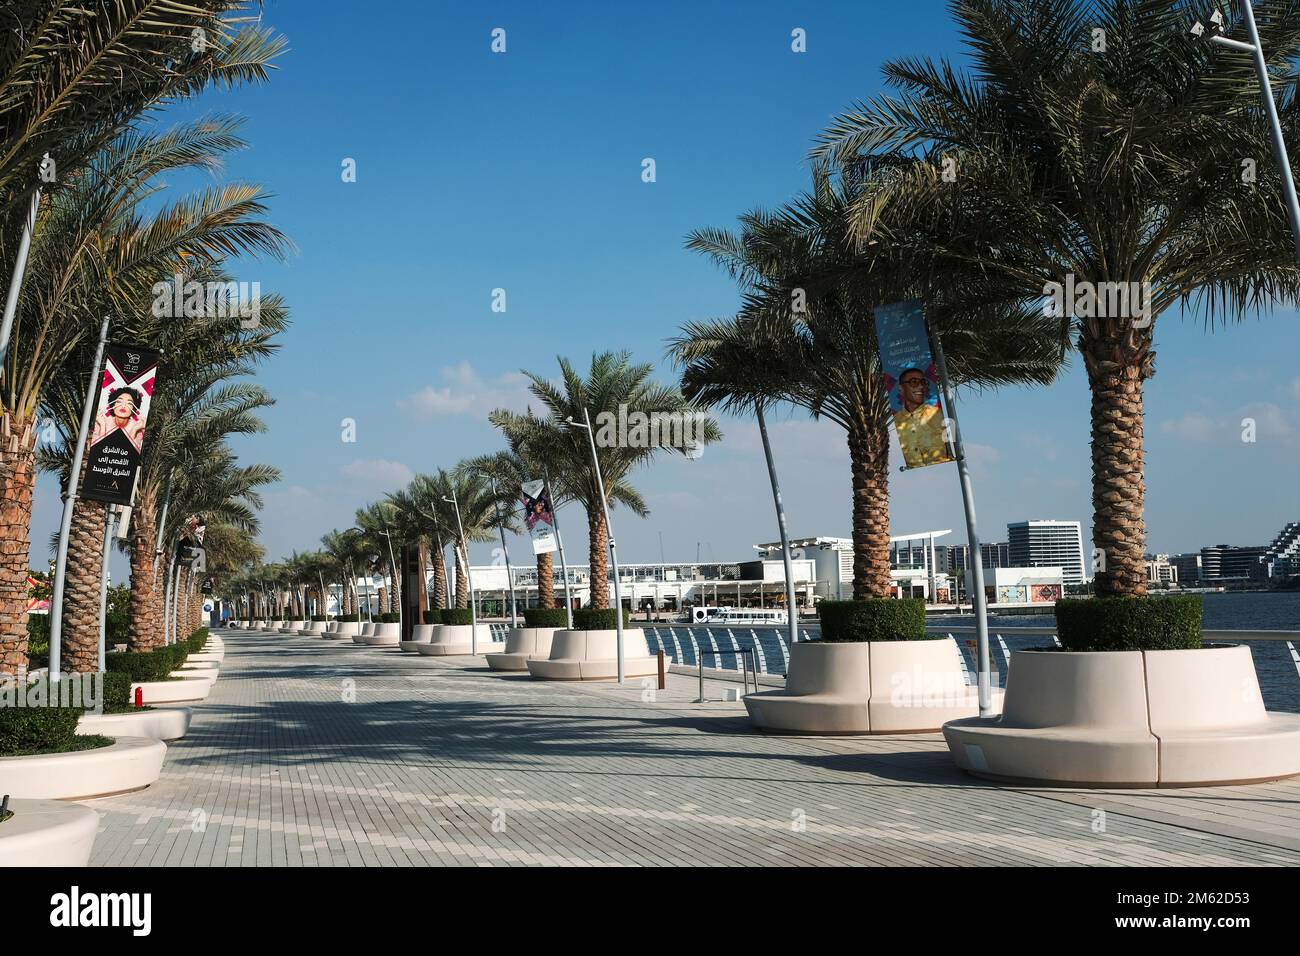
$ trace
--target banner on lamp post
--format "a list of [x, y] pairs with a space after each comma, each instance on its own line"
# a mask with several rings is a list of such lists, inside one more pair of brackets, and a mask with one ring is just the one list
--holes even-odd
[[130, 505], [141, 460], [146, 424], [156, 380], [158, 352], [147, 348], [108, 344], [105, 348], [105, 357], [99, 397], [91, 430], [88, 458], [80, 497], [109, 504]]
[[535, 555], [554, 552], [559, 548], [555, 532], [555, 519], [548, 489], [542, 480], [525, 482], [521, 487], [526, 526], [532, 541], [533, 550]]
[[932, 352], [922, 304], [918, 299], [878, 307], [874, 311], [880, 360], [884, 383], [900, 445], [908, 469], [955, 461], [952, 442], [939, 395], [939, 378]]

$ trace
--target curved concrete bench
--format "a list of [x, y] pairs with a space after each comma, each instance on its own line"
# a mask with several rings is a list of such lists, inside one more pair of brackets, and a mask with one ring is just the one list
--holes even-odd
[[299, 629], [298, 633], [302, 636], [317, 636], [325, 630], [326, 622], [322, 621], [310, 621], [304, 623], [303, 627]]
[[142, 737], [165, 741], [183, 738], [187, 734], [193, 712], [187, 707], [166, 707], [115, 714], [87, 714], [79, 720], [77, 730], [78, 734], [101, 734], [114, 737]]
[[[743, 699], [754, 725], [765, 731], [815, 735], [855, 735], [936, 732], [948, 720], [978, 714], [977, 688], [967, 685], [958, 647], [951, 638], [937, 640], [862, 642], [800, 642], [791, 647], [786, 688], [746, 695]], [[995, 691], [995, 707], [1000, 707], [1000, 691]]]
[[[581, 630], [557, 629], [552, 636], [550, 656], [546, 659], [536, 659], [525, 661], [528, 671], [532, 677], [545, 680], [605, 680], [617, 678], [617, 630]], [[658, 675], [658, 656], [650, 656], [643, 630], [637, 628], [627, 628], [624, 632], [624, 677], [634, 677]]]
[[132, 700], [137, 688], [143, 689], [143, 703], [150, 704], [192, 702], [206, 699], [215, 681], [207, 678], [187, 678], [175, 681], [139, 682], [131, 684]]
[[337, 622], [336, 628], [332, 631], [325, 632], [322, 637], [333, 640], [348, 640], [353, 638], [360, 633], [362, 624], [355, 622]]
[[300, 630], [304, 627], [307, 622], [299, 620], [286, 622], [279, 629], [280, 633], [296, 636]]
[[350, 636], [355, 644], [361, 645], [365, 645], [365, 639], [374, 634], [376, 626], [374, 622], [358, 622], [358, 631]]
[[224, 652], [219, 650], [215, 651], [205, 650], [203, 651], [187, 655], [187, 663], [192, 662], [206, 664], [214, 664], [219, 666], [224, 660]]
[[510, 628], [506, 633], [503, 652], [487, 654], [486, 658], [489, 666], [492, 670], [512, 671], [527, 671], [527, 662], [531, 659], [549, 659], [554, 634], [559, 628], [525, 628]]
[[0, 793], [8, 793], [15, 797], [38, 799], [86, 799], [143, 789], [158, 780], [167, 747], [161, 740], [137, 737], [118, 737], [111, 746], [67, 753], [16, 757], [0, 757]]
[[193, 665], [188, 661], [182, 668], [171, 672], [170, 676], [186, 678], [202, 678], [214, 681], [218, 679], [220, 672], [220, 667], [214, 664], [209, 666], [202, 664]]
[[401, 639], [401, 625], [397, 623], [379, 623], [375, 625], [373, 633], [364, 637], [364, 641], [367, 646], [397, 646]]
[[463, 656], [499, 652], [504, 649], [504, 642], [492, 642], [490, 626], [479, 623], [476, 645], [472, 638], [472, 625], [434, 625], [429, 643], [420, 643], [416, 649], [419, 654], [426, 656]]
[[417, 653], [419, 645], [431, 643], [434, 629], [441, 625], [418, 624], [412, 628], [412, 636], [410, 640], [401, 641], [399, 645], [402, 651]]
[[1002, 717], [959, 720], [945, 725], [944, 734], [958, 767], [992, 779], [1078, 786], [1133, 787], [1221, 785], [1272, 780], [1300, 774], [1300, 715], [1268, 713], [1264, 708], [1249, 647], [1243, 645], [1184, 650], [1104, 652], [1014, 651]]
[[83, 867], [88, 865], [99, 822], [99, 814], [91, 808], [63, 801], [18, 799], [11, 801], [9, 807], [14, 813], [13, 817], [0, 826], [0, 867]]

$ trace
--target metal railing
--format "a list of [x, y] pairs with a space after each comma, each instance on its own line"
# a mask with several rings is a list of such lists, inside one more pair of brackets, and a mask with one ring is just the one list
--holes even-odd
[[754, 694], [759, 691], [758, 676], [754, 661], [755, 647], [750, 646], [736, 649], [724, 649], [702, 650], [699, 656], [698, 670], [699, 678], [699, 696], [695, 703], [702, 703], [706, 702], [704, 682], [705, 678], [703, 659], [704, 655], [717, 656], [733, 655], [741, 659], [743, 670], [744, 693], [748, 695], [750, 686], [750, 674], [753, 670], [753, 682]]

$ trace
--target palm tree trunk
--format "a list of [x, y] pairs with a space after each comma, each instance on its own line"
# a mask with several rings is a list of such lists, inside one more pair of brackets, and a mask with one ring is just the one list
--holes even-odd
[[107, 508], [103, 503], [78, 498], [74, 504], [69, 545], [69, 554], [64, 599], [61, 664], [62, 670], [69, 673], [98, 671], [98, 637], [100, 581], [103, 564], [103, 540]]
[[426, 584], [425, 570], [428, 565], [428, 558], [429, 554], [427, 542], [421, 539], [418, 545], [418, 564], [420, 585], [417, 596], [417, 623], [423, 623], [425, 611], [429, 610], [429, 596]]
[[847, 435], [852, 471], [853, 596], [855, 600], [890, 597], [891, 591], [889, 548], [889, 447], [887, 426], [874, 425], [865, 419], [854, 422]]
[[34, 422], [16, 420], [6, 411], [0, 418], [0, 505], [0, 674], [22, 674], [26, 672], [28, 643], [26, 604], [28, 597], [27, 579], [30, 569], [30, 524], [35, 475], [34, 467], [36, 439]]
[[588, 511], [590, 565], [589, 586], [589, 606], [594, 609], [605, 609], [609, 607], [608, 534], [603, 512], [598, 501]]
[[447, 585], [445, 559], [445, 552], [439, 540], [436, 557], [434, 562], [433, 599], [435, 609], [443, 609], [447, 607]]
[[456, 608], [469, 608], [467, 565], [464, 550], [458, 545], [456, 549], [457, 561], [455, 574], [456, 594]]
[[1144, 381], [1153, 374], [1155, 353], [1150, 349], [1150, 333], [1117, 328], [1119, 323], [1093, 320], [1078, 341], [1091, 388], [1091, 427], [1093, 530], [1094, 547], [1099, 552], [1093, 564], [1097, 596], [1146, 596], [1144, 500]]
[[129, 650], [134, 651], [148, 651], [161, 644], [161, 599], [165, 576], [161, 567], [156, 568], [156, 504], [152, 492], [142, 492], [131, 518], [130, 598], [129, 607]]
[[401, 603], [401, 588], [398, 570], [390, 562], [389, 567], [390, 585], [388, 599], [388, 613], [392, 614], [396, 614]]
[[554, 565], [551, 553], [542, 553], [537, 556], [538, 606], [542, 608], [554, 608]]

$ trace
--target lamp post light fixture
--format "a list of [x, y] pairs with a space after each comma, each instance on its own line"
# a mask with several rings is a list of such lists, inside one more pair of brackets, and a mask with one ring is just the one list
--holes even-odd
[[510, 598], [510, 619], [512, 628], [518, 628], [515, 589], [512, 568], [502, 520], [500, 502], [498, 498], [495, 477], [481, 471], [478, 475], [489, 480], [494, 500], [494, 506], [498, 521], [498, 528], [507, 571], [507, 576]]
[[468, 543], [465, 538], [458, 503], [455, 496], [455, 491], [453, 487], [451, 497], [443, 496], [441, 500], [453, 504], [455, 512], [462, 553], [458, 557], [463, 561], [466, 575], [469, 594], [469, 605], [471, 612], [471, 654], [477, 654], [477, 627], [476, 602], [468, 551]]
[[565, 423], [569, 428], [586, 430], [588, 437], [607, 534], [609, 547], [614, 590], [617, 660], [617, 682], [621, 684], [625, 683], [625, 660], [621, 594], [614, 532], [611, 524], [602, 476], [588, 410], [584, 407], [584, 423], [577, 422], [572, 416], [568, 416]]
[[1216, 9], [1211, 15], [1209, 28], [1198, 21], [1191, 29], [1192, 35], [1200, 39], [1208, 32], [1210, 42], [1229, 49], [1250, 54], [1253, 60], [1261, 90], [1261, 94], [1265, 112], [1269, 121], [1271, 139], [1282, 182], [1283, 192], [1293, 236], [1297, 261], [1300, 262], [1300, 206], [1274, 98], [1271, 89], [1267, 66], [1258, 33], [1251, 0], [1241, 0], [1242, 15], [1249, 43], [1222, 36], [1223, 14]]

